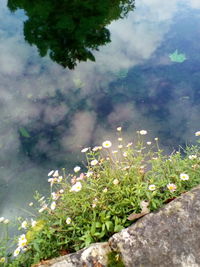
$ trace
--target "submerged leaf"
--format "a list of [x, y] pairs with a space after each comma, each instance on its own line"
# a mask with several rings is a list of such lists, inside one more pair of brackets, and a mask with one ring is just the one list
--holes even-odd
[[31, 137], [29, 133], [25, 128], [22, 127], [20, 128], [19, 129], [20, 134], [24, 137], [29, 138]]
[[186, 59], [186, 58], [185, 54], [181, 53], [178, 53], [178, 50], [175, 50], [174, 53], [170, 54], [169, 53], [169, 57], [172, 62], [176, 62], [181, 63], [185, 61]]

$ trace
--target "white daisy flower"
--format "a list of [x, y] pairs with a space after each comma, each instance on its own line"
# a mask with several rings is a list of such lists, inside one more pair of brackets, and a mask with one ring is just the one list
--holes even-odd
[[49, 182], [51, 187], [53, 186], [53, 184], [57, 182], [57, 178], [49, 178], [48, 181]]
[[53, 175], [54, 171], [55, 170], [51, 170], [48, 174], [48, 176], [49, 176]]
[[35, 227], [37, 223], [38, 222], [32, 219], [31, 220], [31, 226], [34, 227]]
[[76, 173], [80, 171], [81, 167], [80, 166], [76, 166], [74, 169], [75, 174]]
[[89, 149], [88, 147], [84, 148], [80, 151], [83, 153], [87, 152]]
[[127, 147], [129, 147], [133, 145], [132, 141], [131, 143], [130, 141], [127, 145]]
[[51, 204], [50, 208], [52, 209], [50, 210], [55, 210], [56, 206], [56, 202], [54, 200]]
[[38, 212], [40, 213], [47, 209], [48, 206], [45, 204], [45, 206], [44, 204]]
[[90, 177], [94, 174], [93, 173], [92, 171], [88, 171], [86, 174], [86, 177]]
[[81, 182], [78, 182], [72, 186], [70, 191], [75, 192], [77, 192], [81, 190], [82, 188], [82, 186]]
[[189, 157], [188, 158], [192, 160], [197, 158], [197, 155], [189, 155]]
[[45, 196], [43, 196], [37, 201], [42, 202], [45, 198]]
[[70, 224], [72, 220], [71, 219], [69, 216], [66, 220], [66, 223], [69, 224]]
[[105, 140], [102, 144], [103, 147], [105, 148], [109, 148], [113, 145], [112, 144], [108, 139], [106, 142]]
[[181, 173], [180, 175], [180, 179], [183, 180], [189, 180], [189, 175], [185, 174], [186, 173]]
[[96, 197], [93, 201], [92, 206], [92, 208], [95, 208], [97, 206], [98, 200]]
[[26, 240], [26, 238], [25, 234], [23, 234], [19, 236], [18, 241], [20, 242]]
[[5, 263], [6, 259], [5, 257], [1, 257], [0, 259], [0, 263]]
[[196, 131], [198, 132], [195, 132], [195, 136], [200, 136], [200, 131]]
[[19, 237], [18, 242], [18, 247], [21, 248], [25, 247], [27, 244], [27, 240], [25, 234], [23, 234]]
[[177, 188], [175, 184], [169, 183], [167, 186], [167, 188], [170, 189], [168, 190], [172, 192], [176, 191]]
[[63, 176], [59, 176], [57, 179], [58, 184], [59, 183], [63, 180]]
[[119, 184], [119, 180], [118, 179], [114, 179], [113, 182], [114, 186], [115, 185]]
[[13, 255], [15, 257], [17, 257], [18, 256], [20, 252], [20, 248], [18, 247], [17, 247], [14, 252]]
[[95, 152], [102, 149], [102, 146], [96, 146], [91, 150]]
[[59, 197], [59, 195], [57, 193], [53, 192], [51, 193], [52, 197], [53, 200], [57, 200]]
[[25, 239], [26, 240], [22, 240], [18, 242], [18, 244], [19, 248], [22, 248], [26, 246], [27, 244], [27, 240]]
[[139, 133], [141, 135], [146, 135], [147, 133], [147, 131], [145, 130], [140, 130]]
[[0, 217], [0, 223], [4, 221], [6, 219], [4, 217]]
[[154, 184], [150, 184], [152, 185], [149, 185], [148, 189], [151, 191], [153, 191], [157, 188], [156, 187]]
[[21, 227], [24, 229], [27, 229], [28, 225], [28, 222], [26, 220], [21, 223]]
[[59, 175], [59, 174], [58, 170], [56, 170], [53, 175], [53, 177], [58, 177]]
[[91, 161], [91, 165], [94, 166], [98, 164], [98, 161], [95, 159]]

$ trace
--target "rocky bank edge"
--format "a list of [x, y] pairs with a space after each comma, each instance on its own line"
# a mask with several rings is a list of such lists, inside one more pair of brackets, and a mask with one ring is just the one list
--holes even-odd
[[171, 267], [175, 266], [180, 267], [200, 267], [200, 185], [192, 190], [182, 195], [165, 206], [156, 212], [151, 213], [138, 220], [131, 226], [112, 236], [108, 242], [92, 244], [91, 246], [75, 253], [60, 257], [39, 265], [39, 267], [45, 267], [49, 266], [54, 267], [102, 267], [107, 266], [107, 256], [111, 251], [115, 251], [119, 253], [126, 267]]

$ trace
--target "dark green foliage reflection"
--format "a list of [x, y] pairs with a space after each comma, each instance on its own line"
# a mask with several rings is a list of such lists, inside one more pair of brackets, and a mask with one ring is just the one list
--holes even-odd
[[126, 16], [128, 12], [134, 9], [134, 0], [58, 0], [8, 0], [8, 6], [11, 11], [15, 11], [18, 9], [24, 9], [25, 13], [28, 17], [28, 20], [24, 22], [24, 30], [25, 40], [27, 41], [32, 45], [36, 45], [41, 56], [45, 56], [48, 52], [51, 59], [64, 67], [72, 69], [75, 67], [78, 61], [85, 61], [90, 60], [95, 61], [94, 55], [92, 54], [92, 50], [98, 50], [99, 46], [104, 45], [111, 41], [110, 38], [110, 31], [105, 27], [113, 21]]

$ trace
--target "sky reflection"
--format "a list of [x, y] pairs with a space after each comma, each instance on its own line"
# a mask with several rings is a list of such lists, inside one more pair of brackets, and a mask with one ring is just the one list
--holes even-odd
[[[109, 26], [112, 42], [95, 54], [96, 62], [80, 63], [74, 71], [65, 69], [53, 62], [47, 57], [39, 58], [36, 48], [29, 45], [24, 41], [23, 32], [23, 22], [25, 18], [22, 11], [12, 14], [8, 11], [4, 0], [0, 8], [0, 118], [0, 214], [11, 216], [14, 212], [16, 207], [24, 206], [27, 198], [31, 200], [33, 191], [40, 188], [47, 188], [46, 175], [49, 169], [67, 166], [71, 169], [81, 158], [78, 152], [81, 148], [92, 144], [97, 145], [106, 139], [115, 138], [115, 128], [120, 125], [124, 126], [126, 139], [133, 138], [136, 130], [141, 129], [149, 130], [149, 140], [157, 135], [166, 151], [170, 151], [178, 144], [184, 145], [186, 141], [194, 142], [194, 132], [199, 131], [200, 91], [200, 41], [200, 5], [198, 0], [189, 0], [183, 5], [181, 0], [162, 1], [162, 6], [159, 0], [141, 0], [136, 3], [136, 10], [126, 19], [114, 22]], [[182, 63], [175, 63], [170, 61], [169, 54], [177, 50], [186, 54], [187, 60]], [[23, 137], [20, 133], [19, 128], [24, 128], [29, 132], [30, 138]]]

